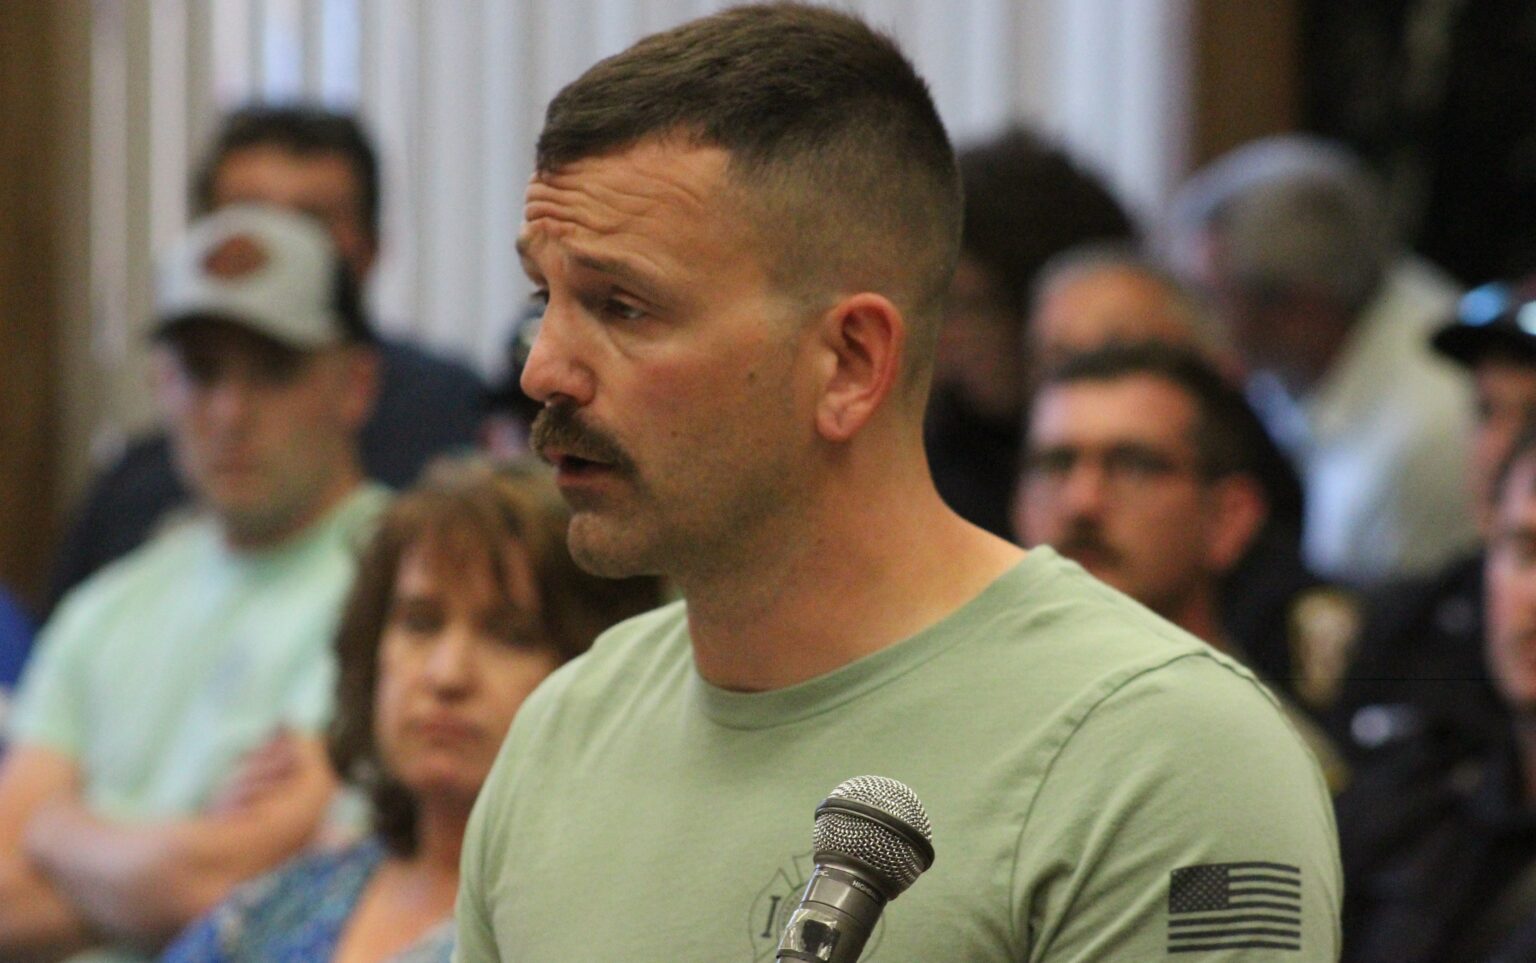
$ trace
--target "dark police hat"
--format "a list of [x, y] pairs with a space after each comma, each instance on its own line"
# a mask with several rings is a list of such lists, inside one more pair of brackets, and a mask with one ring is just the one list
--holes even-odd
[[1536, 274], [1514, 282], [1492, 282], [1471, 290], [1461, 298], [1454, 319], [1431, 336], [1431, 344], [1435, 350], [1469, 368], [1491, 354], [1523, 363], [1536, 364]]

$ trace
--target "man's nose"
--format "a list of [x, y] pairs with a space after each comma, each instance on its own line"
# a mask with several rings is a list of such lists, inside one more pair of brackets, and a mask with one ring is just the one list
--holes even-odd
[[536, 401], [546, 403], [562, 399], [582, 406], [590, 401], [595, 387], [592, 371], [585, 355], [584, 320], [574, 306], [552, 299], [547, 306], [521, 374], [520, 384], [525, 394]]
[[220, 425], [228, 426], [243, 423], [251, 413], [253, 404], [253, 389], [248, 380], [240, 377], [225, 375], [208, 387], [206, 393], [208, 410]]
[[1108, 501], [1108, 481], [1102, 464], [1092, 459], [1080, 458], [1066, 474], [1060, 492], [1064, 514], [1070, 519], [1099, 517]]

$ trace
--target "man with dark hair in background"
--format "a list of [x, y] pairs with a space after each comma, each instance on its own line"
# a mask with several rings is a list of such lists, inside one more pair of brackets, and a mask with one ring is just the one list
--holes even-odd
[[1051, 257], [1067, 249], [1091, 241], [1132, 241], [1137, 233], [1131, 219], [1105, 185], [1062, 150], [1029, 131], [1017, 127], [959, 152], [958, 162], [965, 193], [961, 248], [935, 364], [934, 385], [925, 437], [928, 458], [939, 493], [962, 517], [998, 535], [1008, 535], [1008, 505], [1015, 475], [1021, 412], [1028, 396], [1028, 362], [1020, 356], [1031, 294], [1038, 271]]
[[[518, 248], [546, 310], [521, 383], [543, 406], [532, 435], [572, 506], [572, 556], [595, 573], [668, 573], [684, 600], [618, 626], [526, 702], [477, 804], [465, 842], [456, 952], [460, 960], [770, 959], [810, 869], [811, 810], [835, 785], [869, 772], [906, 782], [931, 816], [937, 862], [879, 921], [867, 958], [936, 961], [1147, 959], [1221, 942], [1220, 959], [1332, 960], [1337, 950], [1338, 871], [1325, 787], [1314, 763], [1260, 684], [1234, 663], [1042, 548], [1027, 553], [963, 520], [939, 498], [924, 458], [921, 432], [945, 297], [959, 249], [961, 206], [953, 153], [924, 83], [893, 43], [852, 16], [804, 4], [741, 5], [648, 38], [591, 68], [549, 104]], [[1208, 902], [1204, 885], [1273, 876], [1278, 923], [1260, 940], [1241, 923], [1242, 900]]]
[[[1025, 545], [1047, 544], [1100, 579], [1221, 651], [1253, 666], [1250, 640], [1233, 636], [1223, 605], [1227, 579], [1253, 548], [1273, 509], [1264, 482], [1267, 460], [1278, 455], [1240, 392], [1193, 349], [1155, 342], [1114, 344], [1070, 357], [1046, 375], [1032, 403], [1014, 518], [1015, 529]], [[1341, 758], [1317, 724], [1290, 702], [1282, 705], [1307, 740], [1334, 789], [1342, 788], [1347, 774]], [[1307, 678], [1265, 681], [1307, 691]]]
[[376, 395], [377, 357], [350, 278], [324, 228], [308, 217], [272, 206], [227, 206], [195, 223], [161, 261], [151, 336], [156, 394], [180, 472], [198, 509], [71, 591], [44, 628], [18, 688], [9, 748], [0, 768], [0, 958], [55, 959], [83, 950], [82, 961], [141, 961], [243, 880], [269, 869], [312, 840], [337, 785], [320, 740], [331, 708], [332, 632], [353, 572], [355, 544], [388, 497], [385, 488], [364, 481], [355, 440]]
[[[379, 253], [380, 173], [375, 151], [356, 120], [348, 115], [305, 106], [251, 106], [229, 114], [193, 181], [193, 204], [201, 214], [235, 202], [258, 202], [284, 206], [312, 216], [324, 226], [359, 287], [369, 278]], [[433, 455], [476, 445], [484, 391], [478, 375], [461, 363], [442, 359], [407, 342], [375, 335], [375, 347], [380, 357], [380, 395], [360, 438], [362, 461], [368, 476], [396, 488], [406, 486]], [[187, 504], [192, 497], [171, 465], [171, 443], [162, 431], [131, 441], [123, 454], [94, 481], [62, 543], [54, 571], [50, 605], [82, 579], [145, 540], [171, 509]]]
[[[1302, 563], [1300, 543], [1304, 511], [1301, 482], [1289, 460], [1262, 431], [1247, 441], [1248, 471], [1261, 482], [1266, 509], [1264, 525], [1235, 565], [1223, 574], [1217, 595], [1222, 629], [1241, 644], [1245, 663], [1321, 716], [1333, 707], [1358, 621], [1358, 603], [1351, 592], [1322, 582]], [[1120, 342], [1146, 340], [1185, 346], [1203, 357], [1224, 380], [1238, 381], [1238, 365], [1209, 311], [1191, 288], [1150, 256], [1122, 245], [1091, 244], [1069, 250], [1051, 259], [1039, 273], [1028, 323], [1028, 356], [1034, 363], [1031, 380], [1035, 385], [1075, 354]], [[1021, 534], [1022, 487], [1015, 494], [1014, 533]]]

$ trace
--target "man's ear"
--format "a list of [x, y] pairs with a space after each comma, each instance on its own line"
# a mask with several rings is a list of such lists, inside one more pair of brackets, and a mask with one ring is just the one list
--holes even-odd
[[872, 417], [894, 390], [900, 375], [907, 333], [905, 319], [891, 301], [878, 294], [863, 292], [844, 299], [822, 317], [819, 335], [825, 363], [816, 412], [817, 432], [828, 441], [841, 442], [851, 439]]
[[346, 348], [342, 359], [344, 383], [341, 399], [342, 415], [346, 423], [358, 432], [371, 416], [381, 388], [382, 368], [381, 351], [375, 346], [354, 345]]
[[1211, 523], [1208, 529], [1205, 564], [1217, 575], [1224, 575], [1240, 561], [1268, 519], [1269, 504], [1261, 486], [1251, 475], [1233, 474], [1211, 482]]

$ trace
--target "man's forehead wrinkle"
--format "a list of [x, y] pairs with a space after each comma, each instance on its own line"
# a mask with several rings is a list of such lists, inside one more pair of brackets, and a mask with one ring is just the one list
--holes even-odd
[[605, 179], [588, 178], [579, 182], [551, 183], [530, 186], [527, 197], [527, 215], [530, 221], [537, 217], [552, 217], [600, 234], [610, 234], [622, 231], [628, 224], [645, 220], [660, 212], [680, 209], [702, 214], [708, 207], [708, 195], [684, 185], [659, 179], [626, 179], [618, 183]]
[[[607, 271], [619, 270], [627, 273], [638, 268], [640, 273], [659, 270], [661, 266], [660, 249], [648, 236], [629, 231], [621, 223], [606, 228], [600, 225], [600, 218], [589, 221], [563, 214], [540, 215], [531, 208], [528, 219], [516, 243], [522, 261], [532, 264], [536, 262], [538, 253], [552, 242], [560, 248], [558, 255], [582, 266]], [[625, 248], [621, 256], [601, 252], [588, 241], [616, 243]]]
[[573, 191], [590, 195], [594, 201], [633, 216], [642, 215], [657, 204], [668, 204], [679, 208], [703, 211], [711, 207], [725, 183], [728, 155], [722, 149], [705, 147], [684, 147], [665, 142], [643, 143], [617, 155], [606, 155], [574, 161], [560, 168], [535, 174], [529, 193], [532, 198], [534, 185], [542, 185], [559, 192]]
[[690, 172], [724, 169], [723, 158], [674, 153], [662, 158], [662, 148], [636, 148], [636, 153], [575, 162], [555, 171], [539, 172], [529, 183], [525, 197], [525, 220], [517, 245], [525, 261], [548, 242], [563, 248], [560, 256], [574, 263], [604, 271], [619, 265], [626, 269], [615, 273], [660, 276], [674, 271], [691, 258], [689, 252], [728, 244], [730, 239], [718, 237], [721, 219], [709, 209], [720, 204], [719, 176], [690, 177]]
[[644, 236], [630, 236], [628, 232], [618, 231], [603, 235], [603, 241], [619, 243], [624, 249], [622, 254], [612, 255], [583, 242], [587, 238], [573, 221], [542, 218], [525, 226], [517, 244], [524, 267], [532, 275], [543, 278], [549, 262], [540, 258], [553, 258], [564, 264], [612, 275], [649, 291], [649, 280], [665, 276], [667, 272], [667, 260], [661, 250]]

